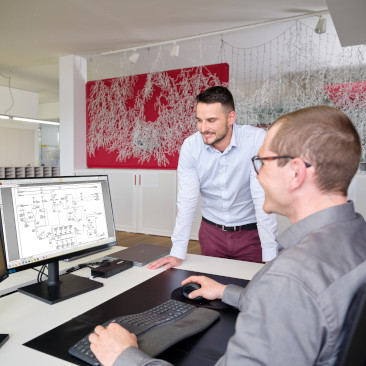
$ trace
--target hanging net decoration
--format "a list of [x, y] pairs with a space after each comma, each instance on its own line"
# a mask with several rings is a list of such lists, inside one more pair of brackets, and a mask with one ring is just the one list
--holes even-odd
[[283, 114], [312, 105], [332, 105], [344, 111], [351, 119], [355, 125], [361, 137], [363, 147], [365, 151], [366, 143], [366, 45], [349, 47], [341, 49], [337, 36], [329, 34], [316, 34], [313, 29], [297, 20], [285, 31], [270, 41], [261, 45], [249, 48], [239, 48], [222, 40], [219, 55], [219, 62], [228, 62], [230, 66], [230, 88], [236, 101], [237, 123], [242, 124], [269, 124]]

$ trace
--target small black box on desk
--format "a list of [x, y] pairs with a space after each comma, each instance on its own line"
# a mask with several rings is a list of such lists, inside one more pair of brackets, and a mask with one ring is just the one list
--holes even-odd
[[134, 262], [130, 261], [118, 259], [114, 259], [116, 260], [106, 262], [100, 265], [99, 267], [91, 269], [91, 275], [95, 277], [100, 277], [107, 278], [117, 274], [123, 271], [132, 267]]

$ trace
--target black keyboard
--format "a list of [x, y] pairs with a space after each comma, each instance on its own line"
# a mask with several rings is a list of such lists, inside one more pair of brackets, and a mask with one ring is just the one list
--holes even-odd
[[[149, 331], [174, 322], [180, 320], [197, 308], [192, 305], [174, 300], [170, 300], [159, 305], [144, 312], [120, 317], [112, 319], [104, 323], [103, 326], [105, 327], [112, 322], [118, 323], [132, 333], [134, 333], [137, 337]], [[88, 339], [90, 334], [84, 337], [69, 349], [69, 353], [74, 356], [92, 365], [96, 366], [101, 365], [90, 349], [90, 343]]]

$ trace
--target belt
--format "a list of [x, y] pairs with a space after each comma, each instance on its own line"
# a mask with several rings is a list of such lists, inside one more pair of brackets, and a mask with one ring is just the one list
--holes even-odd
[[202, 217], [202, 220], [207, 223], [218, 228], [219, 228], [224, 231], [233, 231], [248, 230], [252, 230], [257, 229], [257, 224], [255, 223], [245, 224], [247, 225], [235, 226], [229, 227], [222, 225], [217, 224], [206, 219], [207, 218]]

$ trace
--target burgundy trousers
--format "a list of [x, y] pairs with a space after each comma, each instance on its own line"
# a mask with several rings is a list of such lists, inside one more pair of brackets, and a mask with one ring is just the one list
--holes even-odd
[[224, 231], [221, 229], [202, 221], [199, 232], [199, 240], [201, 248], [201, 252], [203, 255], [217, 257], [233, 259], [253, 262], [262, 263], [262, 249], [257, 229], [250, 230], [228, 231]]

